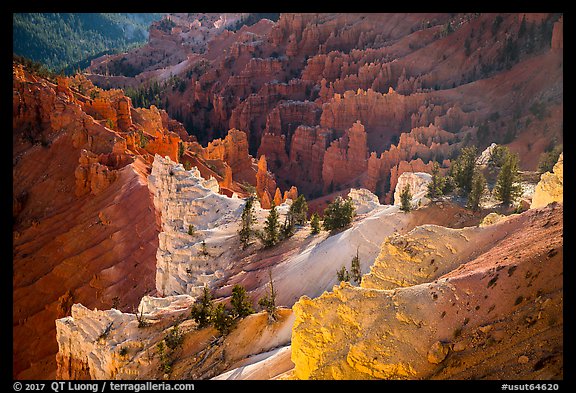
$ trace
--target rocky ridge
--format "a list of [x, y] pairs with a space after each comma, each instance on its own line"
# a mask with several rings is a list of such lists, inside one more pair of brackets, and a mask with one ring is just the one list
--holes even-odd
[[[244, 200], [217, 194], [217, 181], [203, 179], [196, 168], [186, 171], [182, 165], [157, 155], [148, 182], [156, 208], [160, 212], [162, 220], [157, 257], [157, 292], [168, 298], [154, 300], [164, 304], [184, 293], [191, 302], [205, 284], [211, 288], [218, 302], [228, 302], [233, 284], [243, 285], [253, 301], [263, 295], [271, 268], [278, 293], [277, 304], [290, 308], [304, 294], [315, 298], [336, 284], [335, 271], [343, 265], [347, 265], [354, 254], [359, 253], [362, 273], [367, 273], [380, 250], [379, 244], [386, 236], [398, 231], [403, 232], [425, 220], [431, 220], [444, 224], [449, 224], [450, 210], [433, 217], [422, 215], [426, 208], [414, 211], [412, 215], [398, 214], [398, 206], [381, 206], [376, 196], [365, 189], [353, 190], [350, 194], [358, 214], [352, 227], [334, 236], [310, 236], [308, 227], [298, 228], [294, 236], [271, 250], [266, 250], [254, 243], [241, 252], [237, 233]], [[62, 344], [59, 356], [59, 375], [106, 375], [111, 378], [137, 378], [158, 377], [156, 356], [153, 347], [175, 320], [161, 318], [163, 330], [134, 329], [136, 315], [114, 311], [90, 311], [78, 306], [84, 312], [59, 321], [58, 341], [67, 344], [72, 336], [78, 338], [76, 346]], [[205, 378], [222, 374], [222, 378], [233, 378], [243, 372], [247, 375], [276, 377], [293, 368], [289, 348], [293, 319], [288, 319], [281, 329], [287, 329], [283, 341], [257, 349], [250, 344], [244, 348], [259, 356], [251, 361], [225, 362], [208, 372], [207, 363], [197, 367], [198, 357], [193, 360], [178, 355], [179, 368], [174, 367], [168, 377], [177, 378], [182, 375], [201, 375]], [[188, 337], [204, 337], [191, 339], [196, 352], [220, 353], [224, 349], [223, 342], [234, 342], [225, 337], [210, 344], [206, 339], [212, 330], [195, 330], [193, 321], [183, 320], [179, 325]], [[93, 347], [94, 335], [105, 328], [117, 317], [128, 322], [113, 323], [109, 338], [102, 340], [103, 347], [97, 350], [99, 361], [90, 366], [86, 359], [87, 351], [97, 351]], [[130, 347], [128, 362], [118, 363], [117, 355], [109, 355], [120, 350], [119, 337]], [[257, 230], [268, 213], [256, 204]], [[95, 324], [97, 319], [99, 328], [90, 333], [86, 330], [88, 325]], [[286, 212], [289, 204], [282, 204], [279, 208], [281, 219]], [[134, 350], [133, 358], [132, 340], [145, 342]], [[149, 314], [147, 307], [144, 312], [145, 320], [155, 320]], [[249, 318], [267, 319], [265, 312]], [[182, 315], [189, 313], [189, 306], [181, 307]], [[194, 226], [193, 235], [188, 234], [189, 224]], [[274, 350], [279, 344], [284, 348], [280, 353]], [[223, 357], [228, 358], [230, 353], [227, 349]], [[203, 241], [208, 255], [203, 254]], [[109, 316], [102, 320], [101, 313]], [[145, 347], [151, 355], [145, 355]], [[152, 359], [145, 363], [146, 356]], [[269, 329], [279, 329], [273, 325]], [[260, 366], [266, 367], [258, 372]]]
[[[57, 321], [57, 335], [61, 349], [57, 357], [59, 379], [110, 379], [131, 380], [154, 379], [207, 379], [222, 373], [226, 370], [244, 367], [259, 357], [266, 356], [277, 348], [284, 348], [290, 342], [290, 328], [293, 322], [292, 310], [280, 309], [278, 321], [272, 325], [268, 325], [266, 313], [253, 314], [239, 321], [237, 328], [227, 336], [219, 336], [213, 326], [196, 330], [196, 323], [188, 318], [193, 298], [187, 295], [179, 295], [160, 298], [144, 296], [138, 308], [139, 314], [123, 313], [114, 309], [105, 311], [89, 310], [78, 304], [73, 306], [71, 315]], [[164, 352], [158, 351], [158, 345], [176, 328], [182, 343], [171, 349], [166, 343]], [[163, 368], [165, 364], [170, 364], [170, 372]], [[293, 366], [288, 358], [288, 367]]]
[[[304, 379], [457, 379], [473, 377], [517, 379], [562, 379], [562, 205], [553, 204], [541, 209], [534, 209], [488, 227], [453, 230], [423, 226], [404, 236], [387, 238], [370, 274], [363, 277], [360, 289], [345, 283], [315, 299], [303, 297], [292, 307], [296, 316], [292, 340], [292, 360], [296, 366], [289, 378]], [[480, 239], [484, 247], [477, 249], [466, 245]], [[483, 361], [488, 355], [492, 360], [489, 365]], [[494, 243], [494, 235], [503, 240]]]
[[[54, 354], [58, 351], [53, 320], [69, 314], [72, 303], [78, 302], [90, 307], [106, 308], [113, 305], [124, 310], [131, 310], [144, 294], [155, 292], [155, 263], [160, 227], [160, 217], [148, 188], [148, 177], [155, 154], [159, 153], [188, 165], [195, 164], [206, 180], [213, 177], [219, 190], [227, 195], [247, 195], [246, 185], [256, 186], [257, 165], [242, 146], [243, 132], [231, 130], [229, 138], [205, 148], [188, 137], [181, 124], [168, 117], [166, 112], [153, 106], [149, 108], [133, 108], [130, 99], [119, 90], [102, 90], [80, 75], [68, 78], [60, 77], [53, 81], [38, 77], [19, 64], [13, 63], [13, 185], [14, 343], [14, 375], [23, 378], [54, 376], [56, 369]], [[297, 196], [297, 190], [286, 188], [283, 199]], [[273, 179], [273, 175], [267, 171], [261, 175], [265, 179]], [[62, 277], [66, 277], [66, 285], [61, 285]], [[77, 274], [69, 275], [72, 268]]]

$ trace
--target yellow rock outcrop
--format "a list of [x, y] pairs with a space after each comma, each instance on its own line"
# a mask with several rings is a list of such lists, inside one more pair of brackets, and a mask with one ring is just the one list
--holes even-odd
[[552, 172], [547, 172], [541, 175], [541, 179], [535, 190], [530, 208], [537, 208], [545, 206], [553, 202], [563, 202], [563, 152], [559, 157], [558, 161], [555, 165]]
[[[541, 210], [531, 210], [486, 227], [472, 227], [458, 230], [428, 225], [419, 227], [403, 236], [390, 236], [383, 244], [382, 250], [369, 275], [364, 276], [360, 288], [344, 282], [314, 299], [304, 296], [293, 306], [295, 318], [292, 333], [292, 358], [295, 368], [286, 379], [463, 379], [483, 377], [493, 379], [514, 377], [532, 379], [562, 376], [561, 360], [542, 374], [540, 365], [547, 356], [561, 358], [561, 333], [562, 271], [562, 225], [562, 205], [554, 204]], [[538, 344], [543, 336], [557, 344], [560, 349], [551, 356]], [[532, 353], [533, 364], [515, 362], [527, 351]], [[542, 257], [544, 249], [550, 250]]]

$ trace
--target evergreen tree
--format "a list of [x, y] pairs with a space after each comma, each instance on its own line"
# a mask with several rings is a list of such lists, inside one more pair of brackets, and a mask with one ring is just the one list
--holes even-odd
[[183, 142], [181, 141], [179, 142], [178, 143], [178, 158], [179, 162], [181, 160], [183, 155], [185, 151], [185, 146]]
[[201, 249], [199, 253], [204, 256], [208, 256], [209, 254], [205, 241], [206, 240], [202, 240], [201, 245]]
[[412, 207], [411, 206], [412, 195], [410, 190], [410, 186], [411, 185], [407, 184], [402, 191], [400, 195], [401, 203], [400, 211], [401, 210], [405, 212], [409, 212], [410, 211]]
[[554, 166], [557, 162], [559, 157], [563, 150], [563, 145], [559, 145], [555, 147], [550, 151], [544, 152], [540, 157], [538, 167], [538, 172], [541, 174], [547, 172], [552, 172]]
[[450, 175], [449, 175], [444, 178], [443, 177], [444, 182], [443, 193], [445, 195], [451, 193], [455, 188], [455, 182], [454, 178]]
[[242, 286], [237, 284], [233, 286], [231, 301], [230, 301], [232, 308], [232, 316], [235, 318], [242, 318], [251, 314], [254, 313], [254, 310], [251, 303], [246, 294], [246, 289]]
[[249, 244], [252, 233], [252, 225], [256, 220], [254, 214], [254, 207], [253, 205], [254, 201], [254, 197], [250, 196], [246, 201], [241, 217], [242, 223], [241, 229], [239, 231], [240, 241], [242, 246], [244, 250]]
[[300, 195], [292, 204], [286, 216], [285, 221], [282, 227], [282, 234], [283, 238], [291, 237], [294, 233], [294, 229], [295, 225], [305, 225], [307, 218], [308, 207], [304, 195]]
[[480, 202], [482, 195], [486, 188], [487, 184], [486, 180], [484, 176], [480, 170], [476, 170], [474, 174], [472, 184], [472, 188], [468, 196], [467, 207], [473, 211], [477, 211], [480, 206]]
[[198, 328], [203, 328], [207, 326], [211, 323], [212, 319], [213, 310], [214, 308], [211, 293], [206, 285], [203, 289], [203, 293], [200, 299], [197, 300], [193, 305], [191, 309], [191, 317], [195, 320], [198, 325]]
[[263, 243], [265, 247], [271, 247], [277, 244], [280, 239], [279, 226], [279, 215], [276, 209], [275, 203], [273, 202], [268, 216], [266, 220], [263, 232], [261, 232], [259, 236]]
[[307, 220], [308, 207], [304, 195], [299, 195], [290, 207], [287, 216], [290, 225], [305, 225]]
[[294, 233], [294, 225], [290, 223], [290, 222], [287, 215], [284, 222], [281, 227], [281, 239], [285, 239], [291, 237]]
[[431, 173], [431, 177], [432, 175], [431, 181], [428, 185], [428, 189], [427, 196], [432, 199], [444, 194], [444, 190], [446, 182], [445, 178], [442, 177], [439, 172], [439, 164], [434, 161], [433, 166]]
[[519, 160], [517, 155], [513, 153], [509, 153], [506, 157], [505, 161], [499, 173], [494, 191], [496, 198], [506, 205], [511, 205], [517, 197], [521, 195], [522, 191], [519, 181], [518, 164]]
[[310, 220], [311, 228], [311, 232], [312, 234], [316, 234], [320, 232], [320, 219], [318, 214], [317, 213], [313, 213], [311, 217], [311, 222]]
[[501, 168], [504, 163], [506, 157], [509, 152], [509, 149], [504, 146], [498, 145], [494, 148], [493, 148], [490, 154], [488, 162], [488, 166], [492, 168]]
[[340, 282], [345, 281], [349, 282], [350, 280], [350, 276], [345, 266], [342, 266], [337, 272], [337, 280]]
[[274, 288], [274, 283], [272, 277], [272, 273], [269, 269], [269, 279], [268, 288], [266, 293], [263, 297], [259, 299], [258, 303], [263, 309], [267, 311], [269, 320], [269, 322], [273, 322], [277, 320], [278, 316], [277, 314], [277, 310], [275, 302], [277, 294]]
[[164, 339], [166, 346], [172, 350], [176, 349], [177, 347], [182, 346], [182, 344], [184, 340], [184, 336], [182, 332], [180, 330], [178, 324], [176, 324], [170, 330], [167, 334]]
[[221, 335], [227, 335], [231, 331], [235, 321], [228, 309], [226, 309], [223, 303], [219, 303], [215, 308], [213, 314], [213, 321], [214, 327], [218, 330]]
[[343, 228], [351, 224], [354, 214], [354, 207], [351, 198], [349, 197], [345, 200], [338, 196], [334, 200], [324, 211], [324, 216], [323, 225], [324, 229], [329, 231]]
[[459, 188], [464, 195], [468, 195], [472, 187], [472, 180], [476, 164], [477, 148], [473, 146], [462, 148], [460, 155], [452, 165], [451, 168], [451, 172], [457, 187]]
[[361, 274], [360, 263], [358, 253], [358, 248], [357, 251], [356, 256], [352, 259], [351, 263], [350, 278], [354, 281], [359, 285], [361, 281], [362, 276]]

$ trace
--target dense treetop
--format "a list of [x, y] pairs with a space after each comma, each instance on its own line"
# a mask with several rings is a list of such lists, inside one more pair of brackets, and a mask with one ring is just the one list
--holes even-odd
[[69, 73], [78, 68], [84, 68], [89, 65], [89, 60], [100, 55], [126, 49], [146, 42], [148, 35], [148, 28], [152, 21], [159, 20], [162, 14], [156, 13], [13, 13], [13, 53], [44, 63], [48, 68], [57, 72], [63, 69]]

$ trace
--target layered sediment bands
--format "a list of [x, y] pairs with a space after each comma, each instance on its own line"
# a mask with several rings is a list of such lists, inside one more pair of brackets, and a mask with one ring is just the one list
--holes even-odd
[[[269, 267], [274, 266], [281, 304], [292, 305], [303, 293], [316, 297], [333, 285], [336, 271], [359, 250], [363, 272], [368, 270], [386, 236], [432, 219], [460, 227], [482, 217], [463, 214], [456, 216], [444, 201], [407, 214], [396, 214], [399, 206], [375, 206], [374, 195], [355, 190], [362, 186], [390, 204], [406, 172], [431, 172], [432, 161], [439, 161], [443, 174], [462, 146], [496, 143], [519, 153], [523, 170], [535, 169], [540, 153], [563, 142], [563, 17], [559, 14], [445, 14], [283, 14], [278, 22], [264, 21], [233, 31], [240, 15], [167, 14], [176, 25], [170, 30], [154, 24], [147, 47], [94, 60], [92, 72], [119, 74], [123, 56], [136, 76], [90, 75], [104, 86], [142, 87], [143, 82], [167, 83], [157, 102], [197, 134], [197, 140], [161, 108], [135, 109], [121, 91], [97, 89], [83, 77], [59, 78], [56, 85], [15, 68], [13, 100], [14, 192], [15, 371], [21, 378], [54, 375], [53, 316], [64, 317], [77, 300], [89, 307], [109, 308], [114, 301], [126, 311], [136, 304], [136, 295], [153, 289], [155, 242], [160, 242], [159, 291], [163, 294], [198, 291], [205, 283], [219, 289], [218, 296], [227, 297], [233, 284], [244, 283], [252, 295], [263, 295]], [[382, 378], [499, 377], [557, 377], [558, 371], [559, 297], [553, 293], [558, 274], [558, 247], [547, 249], [543, 239], [557, 243], [556, 233], [536, 233], [537, 213], [525, 214], [526, 243], [507, 220], [493, 225], [507, 230], [512, 238], [493, 232], [493, 247], [479, 255], [465, 255], [465, 238], [451, 241], [451, 231], [430, 231], [456, 252], [414, 244], [415, 255], [395, 242], [382, 262], [412, 258], [408, 277], [388, 265], [380, 280], [388, 280], [389, 289], [344, 288], [321, 298], [318, 310], [309, 312], [314, 334], [302, 335], [293, 356], [306, 365], [297, 375], [312, 378], [330, 376]], [[239, 254], [225, 254], [239, 248], [237, 229], [243, 202], [233, 195], [247, 196], [255, 186], [261, 208], [305, 193], [312, 211], [352, 186], [362, 212], [350, 228], [331, 237], [310, 236], [306, 226], [276, 248], [260, 250], [256, 241]], [[171, 159], [149, 190], [146, 178], [156, 154]], [[83, 377], [91, 372], [83, 356], [62, 359], [72, 365], [69, 376]], [[161, 190], [156, 203], [162, 210], [163, 233], [157, 241], [160, 221], [149, 192]], [[345, 305], [347, 298], [359, 304], [366, 294], [368, 315]], [[548, 180], [557, 197], [557, 171], [544, 177], [540, 192]], [[549, 257], [550, 270], [528, 267], [530, 262]], [[552, 211], [546, 230], [554, 230], [555, 204], [535, 211]], [[540, 350], [527, 346], [534, 337], [546, 343]], [[334, 319], [334, 324], [319, 322], [316, 311]], [[327, 346], [317, 350], [313, 341], [323, 336]], [[206, 369], [185, 378], [214, 376]], [[494, 366], [479, 366], [480, 359], [490, 359]], [[258, 208], [260, 226], [268, 211]], [[542, 205], [559, 198], [544, 195]], [[198, 169], [187, 173], [178, 163]], [[310, 357], [301, 356], [310, 341]], [[198, 341], [208, 342], [213, 330]], [[342, 300], [339, 311], [329, 308]], [[390, 288], [405, 281], [411, 286]], [[278, 209], [285, 216], [289, 204]], [[528, 305], [539, 310], [529, 315]], [[458, 262], [463, 268], [449, 272]], [[258, 249], [258, 258], [247, 254]], [[219, 228], [206, 224], [214, 219]]]
[[[154, 270], [158, 231], [152, 200], [147, 189], [144, 166], [131, 164], [118, 171], [118, 178], [107, 188], [96, 195], [89, 194], [79, 198], [66, 199], [65, 195], [73, 195], [73, 188], [69, 186], [69, 191], [54, 199], [46, 206], [51, 210], [49, 214], [39, 214], [34, 192], [30, 192], [26, 208], [34, 211], [31, 226], [16, 226], [14, 234], [14, 346], [17, 350], [14, 355], [14, 371], [19, 378], [35, 378], [53, 375], [55, 370], [54, 355], [58, 350], [55, 340], [54, 320], [69, 312], [62, 297], [65, 293], [69, 293], [74, 302], [80, 302], [91, 307], [108, 308], [117, 301], [120, 307], [129, 309], [136, 304], [140, 297], [154, 288]], [[61, 160], [60, 174], [73, 179], [74, 169]], [[48, 184], [40, 182], [48, 190]]]
[[53, 377], [55, 370], [54, 354], [58, 351], [55, 339], [54, 320], [69, 312], [70, 299], [95, 307], [110, 307], [115, 297], [120, 307], [130, 308], [147, 292], [153, 289], [153, 274], [158, 228], [151, 198], [146, 185], [146, 168], [141, 161], [135, 161], [126, 154], [126, 142], [122, 136], [102, 125], [83, 112], [79, 100], [84, 99], [61, 82], [58, 88], [49, 82], [35, 78], [15, 64], [13, 86], [14, 96], [13, 109], [14, 175], [13, 192], [19, 202], [14, 219], [13, 231], [14, 343], [14, 377], [23, 378]]
[[258, 150], [258, 156], [266, 158], [267, 164], [269, 161], [270, 170], [276, 172], [289, 163], [289, 159], [286, 147], [287, 145], [286, 136], [281, 134], [264, 133], [262, 137], [260, 146]]
[[[60, 79], [58, 85], [37, 77], [15, 64], [13, 68], [13, 174], [15, 180], [13, 184], [14, 345], [13, 362], [15, 379], [54, 378], [56, 367], [54, 355], [57, 351], [53, 320], [69, 315], [71, 304], [78, 302], [90, 307], [132, 309], [143, 295], [155, 291], [155, 267], [160, 221], [149, 190], [147, 179], [154, 153], [158, 152], [177, 160], [182, 152], [204, 169], [206, 178], [219, 176], [227, 195], [246, 192], [232, 178], [233, 172], [226, 159], [251, 183], [255, 184], [256, 165], [248, 154], [245, 134], [233, 130], [221, 156], [205, 159], [203, 148], [195, 158], [185, 150], [195, 142], [183, 142], [176, 132], [182, 132], [182, 125], [168, 118], [165, 112], [153, 106], [147, 110], [130, 108], [130, 101], [116, 90], [105, 93], [82, 78]], [[70, 376], [81, 378], [86, 376], [86, 364], [72, 359], [76, 370]], [[90, 94], [100, 97], [99, 101], [89, 99]], [[298, 194], [293, 188], [285, 196]], [[271, 193], [276, 192], [276, 186], [270, 183]], [[267, 171], [264, 180], [272, 177]], [[98, 120], [84, 111], [92, 113]]]
[[305, 125], [312, 126], [318, 123], [318, 119], [320, 114], [320, 110], [316, 104], [308, 101], [304, 102], [298, 101], [282, 101], [268, 114], [265, 132], [277, 135], [285, 135], [287, 139], [287, 147], [289, 147], [294, 132], [297, 127], [301, 125]]
[[[322, 181], [322, 169], [326, 150], [332, 138], [332, 131], [318, 127], [299, 126], [295, 131], [294, 135], [291, 142], [290, 157], [290, 181], [298, 185], [302, 184], [302, 180], [306, 180], [313, 185], [319, 185]], [[295, 175], [300, 173], [301, 176]]]
[[317, 124], [320, 112], [316, 104], [308, 101], [303, 102], [297, 101], [282, 101], [272, 109], [267, 116], [266, 127], [262, 136], [258, 150], [258, 156], [267, 155], [269, 162], [274, 165], [270, 168], [275, 172], [289, 164], [289, 156], [291, 153], [292, 142], [296, 129], [300, 126], [311, 126]]
[[229, 129], [227, 136], [223, 139], [217, 139], [209, 143], [203, 152], [203, 158], [211, 160], [218, 159], [224, 161], [230, 166], [234, 180], [241, 182], [247, 182], [251, 184], [255, 184], [255, 173], [253, 160], [248, 151], [248, 142], [246, 133], [236, 129]]
[[76, 195], [81, 196], [89, 193], [96, 195], [100, 193], [110, 186], [117, 178], [118, 174], [117, 170], [111, 169], [107, 166], [99, 163], [99, 157], [95, 154], [87, 150], [82, 150], [79, 160], [79, 164], [75, 171], [76, 185]]
[[358, 120], [363, 124], [368, 135], [368, 144], [370, 151], [382, 152], [384, 147], [393, 135], [399, 135], [400, 131], [410, 129], [411, 117], [425, 101], [427, 95], [421, 94], [415, 94], [408, 96], [400, 95], [391, 88], [387, 94], [381, 94], [370, 89], [366, 91], [359, 89], [355, 91], [347, 91], [343, 94], [335, 94], [333, 98], [324, 105], [320, 121], [321, 126], [343, 132]]
[[[334, 186], [342, 186], [352, 181], [364, 173], [367, 167], [368, 150], [367, 143], [367, 135], [364, 127], [358, 120], [346, 132], [344, 136], [335, 141], [334, 140], [325, 152], [322, 170], [322, 178], [324, 182], [324, 191], [332, 191]], [[360, 185], [360, 181], [358, 180], [356, 185]]]
[[[127, 55], [128, 62], [138, 59], [146, 52], [162, 48], [168, 57], [147, 66], [148, 71], [133, 78], [153, 77], [166, 82], [172, 73], [182, 79], [183, 91], [173, 89], [165, 94], [170, 102], [169, 112], [202, 132], [202, 144], [231, 127], [247, 132], [250, 153], [256, 158], [266, 154], [270, 170], [276, 174], [276, 182], [283, 188], [295, 183], [311, 200], [329, 186], [331, 181], [318, 180], [318, 168], [331, 142], [341, 137], [358, 119], [366, 129], [369, 153], [375, 153], [360, 184], [378, 194], [382, 201], [390, 202], [393, 179], [389, 171], [403, 161], [409, 162], [416, 159], [443, 161], [464, 145], [507, 144], [520, 155], [522, 169], [535, 169], [539, 155], [554, 138], [561, 144], [561, 94], [563, 18], [561, 14], [421, 14], [282, 14], [278, 22], [262, 21], [234, 32], [206, 25], [205, 20], [214, 21], [215, 15], [173, 14], [177, 25], [174, 31], [155, 33], [147, 48]], [[296, 166], [292, 153], [292, 141], [300, 125], [331, 131], [324, 152], [315, 152], [318, 157], [306, 167], [299, 160]], [[422, 127], [453, 134], [440, 141], [398, 141], [402, 136]], [[545, 100], [549, 115], [537, 121], [530, 108]], [[181, 45], [188, 58], [175, 64], [170, 59]], [[205, 42], [194, 38], [202, 31], [207, 34]], [[393, 151], [405, 144], [413, 144], [404, 152]], [[535, 130], [549, 129], [545, 137]], [[294, 175], [292, 169], [297, 167], [303, 175]]]
[[[294, 377], [300, 379], [464, 379], [480, 375], [484, 378], [563, 379], [562, 354], [562, 205], [555, 204], [542, 209], [531, 210], [515, 217], [488, 227], [451, 230], [428, 226], [418, 228], [405, 236], [388, 238], [372, 271], [371, 278], [379, 268], [386, 278], [380, 281], [364, 278], [360, 288], [344, 283], [316, 299], [303, 297], [292, 307], [296, 316], [292, 339], [292, 359], [295, 365]], [[482, 239], [479, 253], [472, 253], [466, 243]], [[423, 243], [417, 239], [423, 236], [427, 240]], [[544, 340], [548, 345], [539, 345]]]

